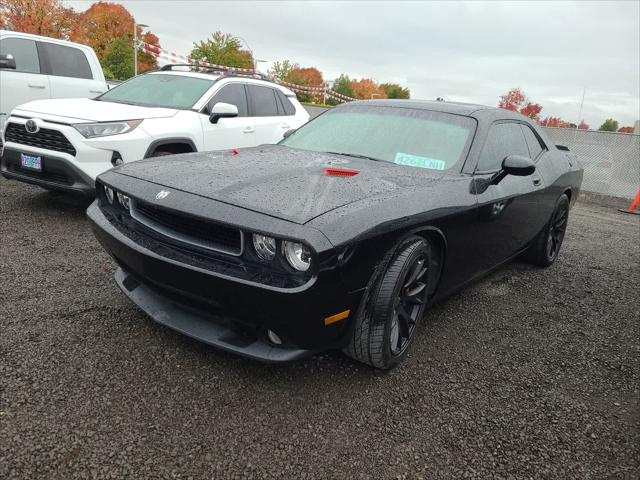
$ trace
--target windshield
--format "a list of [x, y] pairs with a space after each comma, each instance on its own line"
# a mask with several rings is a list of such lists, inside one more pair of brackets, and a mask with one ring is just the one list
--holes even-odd
[[214, 79], [210, 80], [206, 79], [166, 74], [148, 74], [136, 77], [104, 93], [96, 100], [153, 107], [160, 107], [182, 109], [190, 109], [214, 83]]
[[355, 105], [336, 108], [318, 117], [281, 142], [281, 144], [294, 148], [322, 152], [337, 153], [355, 156], [361, 156], [402, 165], [433, 170], [448, 170], [455, 166], [463, 157], [471, 140], [476, 121], [469, 117], [418, 109], [407, 108]]

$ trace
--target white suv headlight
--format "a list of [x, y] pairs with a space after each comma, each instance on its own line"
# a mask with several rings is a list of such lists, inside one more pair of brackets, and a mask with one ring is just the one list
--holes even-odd
[[129, 132], [136, 128], [143, 120], [129, 120], [127, 121], [91, 123], [85, 123], [73, 125], [76, 130], [86, 138], [91, 138], [121, 134]]

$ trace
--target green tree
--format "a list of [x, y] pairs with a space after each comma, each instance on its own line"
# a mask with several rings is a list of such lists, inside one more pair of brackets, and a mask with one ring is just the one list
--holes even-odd
[[379, 86], [387, 95], [388, 99], [410, 99], [410, 92], [408, 88], [404, 88], [397, 84], [391, 83], [384, 83]]
[[110, 77], [110, 79], [125, 80], [134, 76], [134, 53], [128, 38], [121, 37], [114, 40], [111, 44], [107, 53], [102, 61], [103, 70], [106, 76]]
[[[352, 86], [352, 82], [347, 74], [341, 74], [333, 83], [331, 90], [335, 92], [349, 97], [354, 98], [354, 92]], [[327, 103], [334, 105], [341, 103], [343, 103], [333, 98], [328, 98]]]
[[218, 65], [239, 68], [253, 68], [254, 61], [251, 53], [241, 48], [242, 45], [239, 39], [230, 34], [216, 31], [209, 39], [195, 43], [190, 55], [195, 60], [199, 60]]
[[292, 70], [300, 68], [298, 64], [293, 63], [286, 59], [285, 60], [279, 61], [275, 61], [268, 73], [276, 78], [281, 80], [285, 80]]
[[616, 132], [618, 129], [619, 125], [618, 121], [610, 118], [610, 119], [605, 120], [605, 121], [599, 128], [600, 131]]

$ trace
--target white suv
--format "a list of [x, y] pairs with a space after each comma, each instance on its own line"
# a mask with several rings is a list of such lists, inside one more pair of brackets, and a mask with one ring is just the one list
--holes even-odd
[[149, 157], [179, 153], [248, 147], [279, 142], [288, 130], [298, 128], [309, 120], [309, 115], [289, 89], [262, 79], [229, 75], [177, 71], [168, 66], [163, 70], [138, 76], [93, 99], [55, 99], [30, 102], [14, 109], [5, 125], [1, 171], [3, 176], [52, 189], [93, 194], [95, 176], [114, 166]]

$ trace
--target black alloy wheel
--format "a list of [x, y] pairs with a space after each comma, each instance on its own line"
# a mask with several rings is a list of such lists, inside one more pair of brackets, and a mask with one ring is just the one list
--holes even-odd
[[569, 211], [570, 203], [567, 194], [562, 194], [559, 198], [550, 220], [545, 227], [534, 240], [529, 248], [525, 253], [526, 260], [535, 265], [543, 267], [547, 267], [553, 264], [557, 258], [559, 254], [566, 231], [569, 217]]
[[413, 335], [423, 306], [426, 302], [426, 293], [427, 295], [426, 283], [422, 281], [427, 271], [428, 267], [426, 258], [422, 256], [416, 259], [413, 264], [408, 270], [403, 281], [399, 292], [395, 299], [391, 329], [390, 344], [391, 354], [395, 356], [401, 355], [408, 346]]
[[420, 321], [437, 284], [441, 268], [440, 249], [434, 242], [418, 236], [411, 236], [401, 241], [385, 255], [371, 279], [362, 300], [355, 319], [352, 336], [344, 351], [348, 356], [379, 369], [388, 370], [400, 363], [405, 357], [414, 338]]

